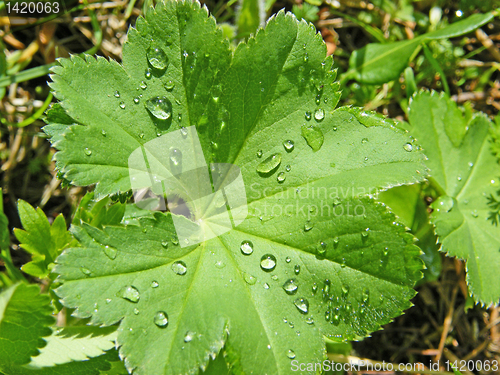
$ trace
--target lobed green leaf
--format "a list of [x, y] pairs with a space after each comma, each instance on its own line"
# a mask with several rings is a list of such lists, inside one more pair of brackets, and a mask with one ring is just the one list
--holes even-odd
[[423, 91], [414, 96], [410, 105], [409, 118], [412, 133], [418, 140], [429, 159], [428, 164], [432, 171], [432, 176], [436, 186], [443, 195], [431, 206], [435, 209], [431, 216], [431, 221], [435, 226], [443, 250], [448, 254], [466, 260], [468, 289], [476, 300], [487, 305], [498, 304], [500, 297], [500, 276], [497, 271], [500, 266], [500, 233], [497, 206], [500, 182], [500, 168], [490, 149], [490, 139], [489, 135], [490, 121], [485, 115], [477, 114], [467, 122], [462, 116], [455, 103], [445, 96]]

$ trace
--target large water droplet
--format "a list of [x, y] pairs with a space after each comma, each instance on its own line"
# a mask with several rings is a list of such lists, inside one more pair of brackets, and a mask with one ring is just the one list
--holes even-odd
[[309, 307], [309, 303], [307, 299], [301, 298], [294, 300], [294, 304], [299, 311], [303, 314], [307, 314], [308, 312]]
[[84, 151], [85, 155], [90, 156], [92, 155], [92, 151], [88, 148], [85, 148]]
[[324, 119], [325, 115], [324, 109], [318, 108], [315, 112], [314, 116], [317, 121], [322, 121]]
[[261, 174], [266, 174], [271, 172], [278, 168], [281, 162], [281, 153], [277, 153], [270, 156], [264, 160], [257, 166], [256, 171]]
[[277, 176], [277, 179], [278, 183], [283, 183], [285, 181], [286, 177], [284, 172], [280, 172]]
[[117, 254], [117, 249], [114, 248], [109, 246], [105, 246], [104, 248], [104, 252], [107, 257], [112, 260], [113, 260], [116, 258]]
[[256, 277], [247, 273], [243, 273], [243, 276], [246, 283], [250, 285], [254, 285], [257, 281]]
[[288, 279], [282, 286], [282, 287], [287, 294], [292, 295], [296, 293], [298, 289], [298, 286], [295, 279]]
[[152, 67], [158, 70], [164, 70], [167, 68], [168, 64], [168, 58], [166, 54], [163, 50], [163, 49], [158, 46], [153, 45], [148, 49], [147, 53], [147, 57], [148, 61]]
[[164, 86], [167, 91], [172, 91], [175, 87], [175, 82], [171, 80], [169, 80]]
[[296, 356], [294, 351], [290, 349], [289, 349], [287, 353], [287, 357], [290, 359], [294, 359]]
[[309, 146], [314, 150], [312, 151], [319, 151], [322, 146], [324, 141], [324, 137], [323, 133], [320, 128], [314, 125], [308, 126], [302, 125], [301, 129], [301, 133], [304, 138]]
[[177, 261], [173, 263], [171, 267], [172, 271], [179, 275], [185, 275], [187, 271], [187, 267], [185, 263], [182, 261]]
[[286, 151], [289, 152], [293, 151], [294, 147], [294, 142], [291, 140], [287, 140], [285, 141], [284, 141], [283, 145]]
[[270, 254], [265, 254], [267, 255], [262, 256], [260, 264], [263, 271], [270, 272], [274, 270], [276, 266], [276, 259], [274, 255]]
[[158, 327], [165, 328], [168, 324], [168, 316], [166, 312], [160, 311], [156, 313], [154, 317], [154, 322]]
[[156, 97], [149, 99], [145, 102], [145, 106], [148, 111], [155, 117], [162, 120], [166, 120], [170, 118], [172, 113], [172, 105], [170, 101], [165, 97], [159, 98], [161, 97]]
[[133, 286], [129, 285], [120, 289], [119, 293], [118, 291], [118, 296], [125, 299], [130, 301], [136, 303], [139, 301], [140, 297], [139, 291]]
[[413, 146], [409, 143], [406, 143], [403, 147], [404, 150], [408, 152], [411, 152], [413, 150]]
[[452, 197], [448, 196], [443, 196], [439, 198], [437, 202], [438, 207], [437, 210], [439, 211], [443, 210], [446, 212], [450, 212], [452, 209], [454, 205], [454, 202]]
[[243, 255], [251, 255], [253, 252], [253, 243], [250, 241], [243, 241], [241, 244], [240, 249]]

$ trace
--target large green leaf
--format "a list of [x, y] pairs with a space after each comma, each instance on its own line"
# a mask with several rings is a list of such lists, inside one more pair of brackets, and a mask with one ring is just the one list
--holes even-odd
[[[378, 189], [420, 181], [427, 175], [423, 157], [407, 134], [397, 130], [391, 121], [356, 108], [335, 108], [341, 93], [323, 42], [312, 26], [282, 12], [268, 22], [267, 26], [232, 52], [219, 29], [198, 3], [185, 2], [164, 3], [137, 20], [137, 29], [130, 29], [124, 49], [123, 66], [100, 58], [61, 60], [61, 66], [54, 69], [52, 88], [74, 124], [49, 116], [46, 130], [55, 145], [57, 165], [67, 180], [79, 185], [95, 184], [95, 198], [130, 190], [131, 184], [127, 160], [136, 149], [145, 150], [152, 142], [194, 124], [206, 162], [230, 163], [239, 167], [246, 191], [249, 216], [236, 228], [193, 246], [178, 242], [175, 221], [194, 226], [185, 216], [156, 212], [152, 218], [139, 215], [128, 225], [93, 225], [91, 221], [75, 220], [72, 230], [82, 247], [66, 249], [57, 260], [56, 272], [62, 285], [56, 290], [65, 305], [74, 308], [78, 317], [90, 317], [93, 324], [111, 325], [120, 322], [117, 340], [127, 368], [140, 375], [195, 373], [222, 350], [232, 373], [290, 373], [290, 361], [315, 362], [325, 359], [323, 335], [339, 341], [364, 337], [409, 307], [414, 284], [421, 276], [422, 263], [413, 239], [384, 207], [365, 197]], [[144, 107], [145, 101], [163, 96], [173, 105], [169, 118], [161, 122]], [[151, 41], [168, 56], [168, 68], [155, 71], [148, 62]], [[197, 210], [187, 215], [199, 221]]]
[[445, 96], [427, 92], [421, 92], [412, 99], [409, 115], [412, 133], [422, 146], [429, 159], [428, 163], [436, 185], [443, 195], [433, 205], [434, 211], [430, 219], [435, 226], [443, 251], [467, 261], [467, 280], [471, 294], [479, 301], [487, 305], [498, 304], [500, 297], [500, 275], [498, 271], [500, 266], [500, 229], [498, 225], [498, 206], [500, 183], [500, 168], [490, 149], [489, 120], [485, 115], [476, 114], [468, 123], [462, 116], [455, 103]]
[[38, 354], [41, 347], [45, 346], [46, 343], [43, 337], [51, 334], [51, 330], [49, 327], [54, 321], [48, 295], [40, 295], [40, 290], [38, 286], [19, 283], [4, 290], [0, 295], [0, 370], [7, 365], [22, 365], [30, 362], [30, 357]]
[[488, 22], [494, 17], [493, 13], [487, 13], [485, 14], [476, 14], [466, 19], [447, 26], [442, 29], [437, 30], [418, 36], [413, 39], [384, 44], [375, 43], [371, 43], [360, 49], [353, 52], [349, 61], [349, 69], [348, 75], [359, 82], [367, 84], [380, 84], [397, 79], [407, 66], [410, 58], [418, 46], [430, 40], [449, 38], [456, 37], [466, 34], [480, 27]]

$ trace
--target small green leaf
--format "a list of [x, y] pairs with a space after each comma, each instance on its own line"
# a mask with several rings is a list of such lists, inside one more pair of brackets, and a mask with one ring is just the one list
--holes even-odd
[[421, 43], [421, 39], [417, 37], [413, 39], [390, 43], [383, 44], [371, 43], [360, 49], [354, 51], [349, 60], [349, 66], [350, 72], [346, 73], [359, 82], [367, 84], [380, 84], [397, 79], [408, 64], [408, 62], [415, 50]]
[[491, 12], [482, 14], [480, 13], [474, 14], [467, 18], [449, 25], [441, 29], [430, 32], [423, 35], [425, 40], [434, 40], [441, 39], [458, 37], [464, 35], [473, 31], [489, 22], [494, 18], [494, 14]]
[[45, 339], [48, 344], [40, 350], [40, 354], [32, 359], [28, 366], [35, 368], [51, 367], [74, 361], [85, 361], [91, 358], [97, 357], [102, 355], [115, 347], [116, 333], [116, 327], [109, 327], [103, 328], [83, 326], [84, 327], [77, 327], [55, 328], [53, 333]]
[[486, 305], [497, 304], [500, 298], [500, 275], [498, 271], [500, 264], [500, 229], [498, 225], [498, 206], [500, 183], [500, 169], [490, 149], [489, 129], [491, 124], [486, 116], [477, 113], [468, 123], [462, 118], [456, 104], [447, 97], [433, 92], [421, 92], [413, 98], [410, 106], [409, 119], [411, 125], [410, 132], [417, 138], [429, 160], [428, 165], [432, 172], [432, 178], [442, 195], [432, 206], [434, 210], [431, 216], [431, 221], [436, 227], [436, 231], [443, 250], [452, 256], [456, 256], [467, 261], [467, 279], [469, 290], [477, 300]]
[[83, 361], [65, 363], [51, 367], [32, 367], [30, 364], [21, 366], [17, 365], [8, 365], [1, 369], [0, 368], [0, 373], [4, 375], [98, 375], [102, 374], [111, 375], [127, 375], [128, 373], [124, 370], [122, 365], [115, 350], [111, 350], [103, 355]]
[[457, 37], [468, 33], [487, 23], [495, 16], [491, 12], [484, 14], [476, 14], [466, 19], [447, 26], [445, 28], [421, 35], [413, 39], [384, 44], [371, 43], [360, 49], [353, 52], [349, 61], [349, 69], [348, 76], [362, 83], [369, 84], [380, 84], [397, 79], [407, 66], [410, 58], [420, 44], [431, 40]]
[[32, 262], [25, 264], [22, 268], [23, 271], [34, 276], [42, 278], [47, 276], [49, 272], [48, 266], [52, 263], [59, 254], [72, 240], [71, 234], [67, 231], [65, 219], [62, 215], [57, 216], [51, 227], [43, 211], [39, 208], [35, 209], [29, 204], [23, 200], [19, 200], [18, 205], [19, 216], [25, 230], [15, 229], [14, 233], [16, 237], [20, 242], [21, 247], [33, 255]]
[[19, 283], [4, 290], [0, 295], [0, 371], [6, 365], [22, 365], [30, 362], [30, 357], [38, 354], [40, 349], [47, 344], [43, 338], [51, 334], [51, 329], [48, 327], [53, 324], [55, 320], [52, 316], [52, 310], [49, 304], [50, 298], [46, 295], [42, 295], [38, 286]]

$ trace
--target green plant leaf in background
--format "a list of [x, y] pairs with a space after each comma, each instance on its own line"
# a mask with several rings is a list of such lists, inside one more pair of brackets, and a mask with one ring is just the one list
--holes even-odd
[[498, 304], [500, 297], [500, 275], [498, 271], [500, 264], [500, 228], [498, 224], [500, 203], [500, 168], [490, 148], [489, 130], [491, 123], [485, 115], [476, 114], [468, 121], [464, 118], [454, 102], [444, 95], [439, 95], [434, 92], [420, 92], [412, 98], [409, 113], [410, 131], [420, 144], [428, 158], [434, 184], [442, 196], [432, 205], [433, 211], [431, 218], [443, 250], [448, 254], [466, 260], [467, 280], [470, 292], [477, 301], [487, 305]]
[[17, 283], [4, 290], [0, 295], [0, 371], [4, 366], [11, 365], [23, 365], [30, 362], [30, 357], [39, 354], [39, 349], [46, 345], [44, 338], [52, 333], [50, 327], [54, 322], [48, 296], [40, 294], [40, 288], [35, 285], [29, 285], [22, 283]]
[[428, 220], [427, 206], [425, 203], [422, 188], [422, 184], [416, 185], [400, 186], [379, 193], [377, 199], [387, 205], [391, 211], [397, 216], [399, 221], [411, 229], [418, 240], [416, 244], [422, 251], [421, 258], [424, 262], [426, 268], [423, 272], [424, 276], [420, 283], [432, 281], [436, 280], [441, 274], [441, 257], [439, 251], [439, 246], [436, 244], [437, 238], [433, 231], [433, 227]]
[[47, 344], [44, 348], [40, 350], [40, 354], [32, 359], [29, 365], [32, 368], [52, 367], [74, 361], [85, 361], [91, 358], [97, 357], [102, 355], [115, 347], [116, 333], [116, 327], [94, 327], [83, 326], [77, 327], [56, 328], [52, 334], [45, 339]]
[[265, 0], [239, 0], [237, 9], [236, 14], [236, 23], [238, 30], [238, 37], [247, 37], [254, 33], [265, 21], [266, 14], [265, 7]]
[[367, 84], [382, 84], [397, 79], [407, 66], [410, 58], [413, 54], [418, 46], [431, 40], [457, 37], [468, 33], [487, 23], [494, 17], [493, 13], [488, 13], [484, 14], [475, 14], [466, 19], [447, 26], [442, 29], [433, 31], [416, 37], [413, 39], [384, 44], [375, 43], [371, 43], [360, 49], [353, 52], [349, 61], [349, 71], [346, 73], [347, 77], [354, 79], [359, 82]]
[[20, 242], [20, 246], [32, 255], [32, 261], [23, 265], [22, 270], [29, 274], [40, 278], [47, 277], [50, 271], [49, 266], [59, 254], [72, 240], [71, 234], [67, 231], [65, 219], [62, 214], [58, 215], [51, 226], [43, 211], [39, 208], [35, 210], [31, 205], [21, 199], [18, 203], [19, 216], [25, 230], [15, 229], [14, 233], [16, 237]]
[[[271, 19], [264, 29], [232, 51], [215, 22], [197, 2], [176, 2], [160, 4], [137, 21], [136, 29], [130, 29], [123, 51], [123, 65], [91, 57], [60, 60], [61, 67], [54, 68], [52, 87], [61, 103], [56, 117], [49, 114], [45, 130], [58, 150], [55, 159], [63, 177], [76, 186], [95, 184], [94, 200], [131, 190], [127, 160], [134, 150], [162, 135], [195, 125], [206, 161], [237, 164], [246, 185], [249, 217], [237, 228], [199, 244], [181, 247], [171, 218], [193, 224], [186, 217], [157, 211], [152, 217], [136, 216], [131, 224], [96, 225], [91, 216], [74, 221], [72, 231], [82, 246], [67, 249], [59, 256], [55, 270], [62, 285], [56, 290], [64, 305], [75, 309], [76, 317], [91, 317], [91, 324], [108, 325], [119, 323], [117, 343], [127, 368], [138, 374], [171, 374], [195, 372], [203, 368], [221, 351], [230, 369], [237, 373], [250, 373], [265, 368], [271, 373], [290, 373], [290, 361], [315, 362], [325, 359], [324, 335], [336, 341], [360, 339], [409, 308], [414, 284], [421, 276], [422, 263], [412, 237], [383, 206], [366, 197], [377, 189], [421, 181], [427, 175], [423, 156], [412, 144], [412, 140], [385, 118], [353, 108], [335, 108], [341, 94], [321, 37], [310, 25], [282, 12]], [[148, 99], [168, 103], [159, 119], [148, 108]], [[61, 109], [73, 120], [62, 119]]]

